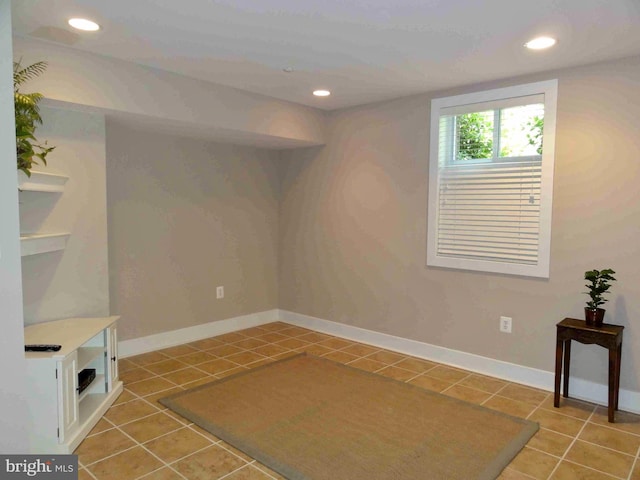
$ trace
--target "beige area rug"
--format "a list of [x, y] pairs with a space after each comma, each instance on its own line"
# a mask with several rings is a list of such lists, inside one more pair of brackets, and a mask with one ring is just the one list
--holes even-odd
[[160, 399], [163, 404], [289, 479], [338, 480], [450, 480], [495, 479], [538, 429], [538, 424], [511, 416], [315, 356], [301, 354]]

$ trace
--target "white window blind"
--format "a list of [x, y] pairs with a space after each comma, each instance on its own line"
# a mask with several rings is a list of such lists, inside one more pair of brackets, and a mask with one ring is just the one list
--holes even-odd
[[551, 217], [551, 206], [555, 120], [555, 81], [433, 100], [432, 105], [431, 149], [427, 265], [542, 277], [548, 277]]
[[439, 208], [437, 231], [437, 255], [531, 265], [538, 264], [540, 205], [541, 160], [524, 162], [509, 162], [463, 165], [445, 165], [440, 169]]

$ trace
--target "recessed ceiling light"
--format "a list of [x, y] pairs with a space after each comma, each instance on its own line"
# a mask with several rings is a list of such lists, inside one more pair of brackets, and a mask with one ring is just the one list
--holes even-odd
[[331, 93], [330, 91], [326, 90], [315, 90], [313, 93], [313, 95], [321, 97], [325, 97], [330, 95]]
[[525, 47], [535, 50], [539, 50], [548, 48], [556, 44], [557, 40], [551, 37], [543, 36], [532, 39], [526, 43], [525, 42]]
[[100, 26], [96, 23], [90, 20], [82, 18], [72, 18], [68, 20], [68, 24], [74, 28], [85, 31], [96, 31], [100, 29]]

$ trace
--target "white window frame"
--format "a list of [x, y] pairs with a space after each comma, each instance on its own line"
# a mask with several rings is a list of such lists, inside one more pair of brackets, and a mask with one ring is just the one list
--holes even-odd
[[[556, 117], [557, 91], [558, 81], [554, 79], [545, 81], [491, 90], [435, 99], [431, 101], [430, 145], [429, 176], [427, 250], [427, 266], [441, 267], [475, 271], [498, 273], [543, 278], [549, 278], [554, 164]], [[534, 265], [528, 265], [495, 261], [450, 257], [437, 254], [440, 179], [439, 174], [439, 133], [441, 110], [449, 108], [541, 94], [544, 95], [544, 125], [541, 182], [538, 262]]]

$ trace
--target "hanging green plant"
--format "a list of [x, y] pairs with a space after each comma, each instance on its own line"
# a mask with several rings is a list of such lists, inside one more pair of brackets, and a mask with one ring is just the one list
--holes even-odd
[[24, 93], [20, 91], [21, 85], [45, 72], [47, 66], [46, 62], [37, 62], [24, 68], [19, 61], [13, 63], [14, 102], [15, 116], [17, 163], [17, 168], [30, 177], [33, 164], [38, 164], [37, 159], [41, 161], [43, 165], [47, 164], [46, 157], [55, 147], [47, 145], [47, 142], [39, 143], [35, 136], [36, 126], [42, 124], [38, 103], [42, 100], [43, 95], [39, 93]]

